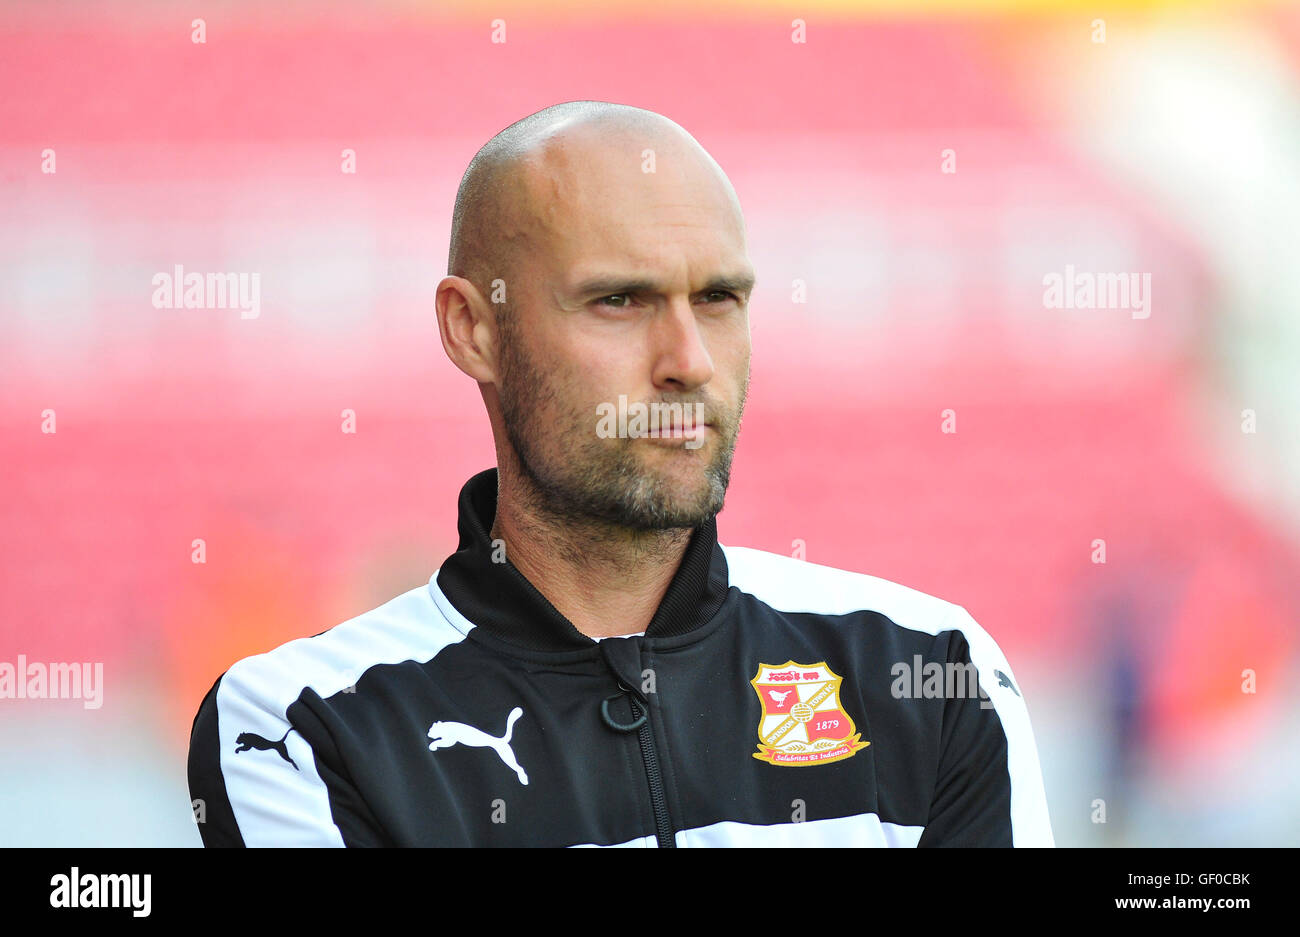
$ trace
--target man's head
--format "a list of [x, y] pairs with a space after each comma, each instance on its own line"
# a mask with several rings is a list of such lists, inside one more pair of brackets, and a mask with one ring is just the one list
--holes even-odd
[[[635, 530], [663, 530], [698, 526], [721, 509], [749, 379], [750, 343], [747, 306], [753, 279], [739, 204], [731, 185], [714, 160], [677, 124], [651, 111], [600, 102], [571, 102], [542, 110], [506, 128], [479, 151], [463, 176], [454, 211], [448, 275], [438, 286], [438, 316], [443, 345], [454, 364], [478, 381], [491, 419], [502, 477], [516, 477], [532, 488], [540, 508], [560, 517], [581, 518]], [[667, 437], [609, 437], [600, 415], [620, 406], [621, 396], [628, 411], [657, 404], [683, 404], [686, 425]], [[707, 426], [688, 432], [697, 411]]]

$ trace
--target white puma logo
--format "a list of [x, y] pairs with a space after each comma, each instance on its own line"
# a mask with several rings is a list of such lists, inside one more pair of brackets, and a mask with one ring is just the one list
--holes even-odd
[[508, 716], [506, 730], [503, 736], [499, 738], [464, 723], [439, 721], [432, 724], [427, 735], [432, 740], [428, 746], [431, 751], [460, 744], [472, 747], [488, 747], [493, 749], [501, 758], [505, 765], [517, 773], [520, 783], [525, 786], [529, 783], [525, 771], [519, 764], [510, 745], [514, 723], [524, 713], [520, 707], [514, 707]]
[[784, 700], [789, 696], [791, 691], [789, 690], [782, 692], [778, 692], [773, 690], [769, 690], [769, 696], [779, 705], [783, 704]]

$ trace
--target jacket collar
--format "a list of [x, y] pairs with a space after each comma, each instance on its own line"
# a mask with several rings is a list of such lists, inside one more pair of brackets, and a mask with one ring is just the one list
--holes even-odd
[[[461, 489], [458, 505], [459, 548], [437, 571], [437, 585], [453, 606], [472, 623], [511, 644], [536, 651], [593, 649], [598, 644], [577, 630], [510, 561], [494, 562], [490, 531], [495, 518], [498, 486], [497, 470], [492, 468], [472, 476]], [[694, 531], [680, 566], [645, 633], [647, 638], [682, 636], [706, 623], [722, 605], [728, 591], [728, 575], [725, 557], [717, 541], [716, 518], [712, 518]]]

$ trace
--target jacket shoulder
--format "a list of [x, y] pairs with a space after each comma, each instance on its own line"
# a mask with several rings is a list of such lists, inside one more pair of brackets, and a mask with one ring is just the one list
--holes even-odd
[[781, 611], [836, 615], [868, 611], [880, 613], [901, 627], [932, 634], [947, 630], [964, 628], [963, 616], [970, 618], [962, 607], [946, 600], [886, 579], [810, 562], [792, 557], [747, 547], [724, 546], [730, 584]]
[[309, 690], [323, 700], [352, 688], [366, 670], [377, 665], [414, 660], [424, 661], [465, 637], [464, 625], [453, 625], [440, 610], [432, 586], [421, 586], [314, 636], [295, 639], [266, 652], [238, 660], [217, 681], [199, 706], [191, 734], [188, 771], [192, 799], [205, 805], [208, 817], [200, 832], [206, 845], [333, 845], [374, 843], [378, 836], [358, 805], [347, 780], [316, 761], [320, 744], [328, 747], [331, 741], [309, 723], [290, 721], [291, 707]]
[[[899, 627], [935, 636], [949, 661], [974, 664], [982, 690], [981, 699], [949, 699], [945, 713], [943, 762], [938, 783], [943, 791], [927, 824], [923, 844], [976, 845], [994, 844], [1048, 846], [1054, 845], [1036, 746], [1019, 682], [1000, 647], [964, 607], [891, 581], [751, 548], [724, 547], [730, 583], [777, 610], [832, 615], [877, 612]], [[983, 786], [970, 779], [984, 778]]]
[[424, 585], [407, 591], [378, 606], [335, 625], [316, 635], [291, 640], [269, 651], [244, 658], [232, 665], [219, 681], [226, 693], [255, 699], [261, 707], [281, 715], [308, 687], [324, 699], [354, 685], [364, 671], [379, 664], [429, 659], [448, 644], [460, 640], [465, 635], [445, 619], [432, 596], [430, 586]]

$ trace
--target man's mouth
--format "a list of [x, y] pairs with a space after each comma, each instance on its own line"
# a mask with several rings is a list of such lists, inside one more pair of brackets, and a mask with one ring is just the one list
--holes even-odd
[[713, 424], [708, 422], [700, 423], [687, 422], [683, 423], [675, 423], [652, 429], [646, 435], [652, 438], [689, 438], [703, 435], [707, 431], [712, 429]]

